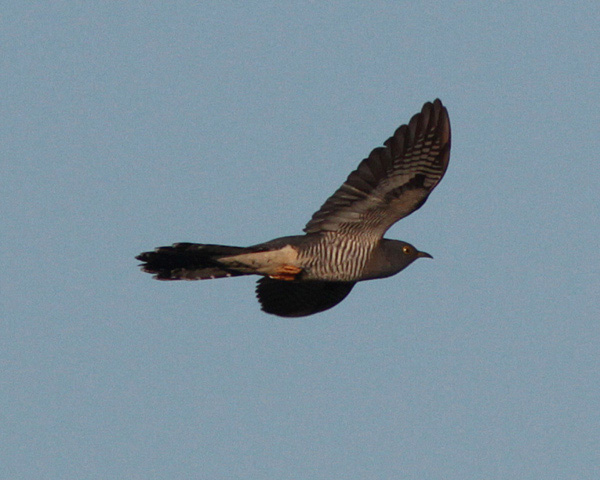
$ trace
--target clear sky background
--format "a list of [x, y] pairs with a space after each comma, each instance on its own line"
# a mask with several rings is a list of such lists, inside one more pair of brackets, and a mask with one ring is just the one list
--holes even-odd
[[[510, 479], [600, 479], [600, 33], [598, 0], [507, 2], [14, 2], [0, 14], [1, 187], [0, 472], [1, 479]], [[359, 284], [345, 301], [332, 310], [304, 319], [282, 319], [260, 313], [252, 277], [202, 282], [157, 282], [137, 268], [136, 253], [178, 241], [247, 245], [298, 232], [361, 159], [436, 96], [448, 107], [454, 132], [449, 172], [422, 209], [392, 228], [387, 236], [408, 241], [436, 258], [417, 262], [396, 277]]]

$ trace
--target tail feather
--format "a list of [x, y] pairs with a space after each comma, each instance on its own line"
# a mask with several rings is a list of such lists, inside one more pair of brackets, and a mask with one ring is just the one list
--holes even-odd
[[158, 247], [153, 251], [142, 253], [135, 258], [142, 262], [142, 271], [153, 274], [155, 278], [161, 280], [195, 280], [219, 278], [243, 275], [247, 274], [231, 268], [219, 262], [220, 258], [249, 252], [253, 249], [240, 247], [186, 243], [177, 243], [171, 246]]

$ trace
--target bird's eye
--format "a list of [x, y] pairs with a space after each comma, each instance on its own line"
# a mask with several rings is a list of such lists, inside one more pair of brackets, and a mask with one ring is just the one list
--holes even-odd
[[412, 252], [412, 248], [408, 246], [403, 246], [403, 248], [402, 249], [404, 254], [410, 255]]

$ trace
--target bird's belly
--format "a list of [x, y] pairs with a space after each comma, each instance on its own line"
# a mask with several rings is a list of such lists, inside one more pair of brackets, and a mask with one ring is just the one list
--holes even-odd
[[262, 275], [272, 276], [280, 273], [282, 266], [298, 267], [298, 251], [290, 245], [287, 245], [280, 249], [261, 252], [246, 253], [229, 257], [219, 259], [219, 262], [234, 268], [237, 270]]
[[308, 255], [300, 257], [299, 262], [304, 268], [301, 278], [305, 280], [338, 281], [350, 282], [353, 281], [359, 281], [363, 279], [363, 273], [372, 249], [370, 245], [336, 245], [333, 249], [330, 245], [325, 248], [319, 250]]

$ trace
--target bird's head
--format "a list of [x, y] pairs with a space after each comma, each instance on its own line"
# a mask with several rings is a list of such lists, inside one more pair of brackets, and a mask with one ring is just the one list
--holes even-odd
[[425, 252], [417, 250], [414, 246], [406, 242], [398, 241], [398, 245], [395, 249], [397, 254], [402, 258], [409, 261], [409, 263], [419, 258], [427, 258], [434, 259], [431, 255]]
[[374, 278], [380, 278], [390, 276], [395, 274], [407, 267], [418, 258], [433, 258], [430, 254], [420, 251], [410, 244], [406, 242], [395, 240], [384, 239], [381, 244], [381, 249], [377, 252], [369, 269], [369, 277]]

